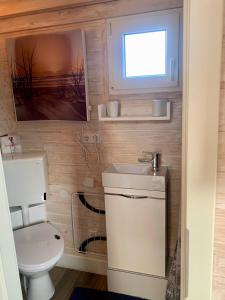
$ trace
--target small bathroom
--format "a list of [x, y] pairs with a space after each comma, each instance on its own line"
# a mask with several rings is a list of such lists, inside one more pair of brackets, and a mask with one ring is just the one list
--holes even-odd
[[180, 300], [181, 198], [182, 152], [182, 107], [183, 1], [151, 0], [110, 0], [60, 1], [53, 3], [38, 0], [44, 7], [18, 5], [14, 12], [0, 18], [0, 137], [2, 158], [22, 292], [24, 300], [55, 300], [121, 299]]

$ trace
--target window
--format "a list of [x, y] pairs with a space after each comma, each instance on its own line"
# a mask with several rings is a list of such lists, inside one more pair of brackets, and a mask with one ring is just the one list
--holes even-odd
[[180, 10], [170, 10], [125, 17], [115, 18], [108, 21], [108, 42], [109, 64], [109, 75], [110, 93], [114, 94], [156, 91], [178, 89], [179, 87], [179, 36]]
[[143, 33], [129, 34], [124, 35], [125, 63], [125, 76], [128, 77], [152, 76], [157, 75], [166, 75], [166, 64], [165, 66], [166, 58], [166, 33], [165, 29], [160, 31], [156, 31]]

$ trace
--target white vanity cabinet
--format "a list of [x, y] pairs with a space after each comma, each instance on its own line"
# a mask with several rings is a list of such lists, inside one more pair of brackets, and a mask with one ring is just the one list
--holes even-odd
[[136, 165], [116, 165], [114, 164], [103, 172], [103, 181], [105, 197], [106, 221], [108, 260], [108, 287], [111, 291], [128, 294], [154, 300], [164, 300], [167, 281], [166, 278], [166, 208], [167, 204], [166, 189], [166, 180], [167, 168], [162, 168], [157, 174], [153, 174], [148, 166]]
[[157, 197], [149, 191], [137, 190], [116, 189], [105, 188], [106, 223], [107, 228], [108, 268], [119, 269], [129, 271], [158, 276], [165, 276], [166, 236], [166, 204], [164, 192], [159, 193]]

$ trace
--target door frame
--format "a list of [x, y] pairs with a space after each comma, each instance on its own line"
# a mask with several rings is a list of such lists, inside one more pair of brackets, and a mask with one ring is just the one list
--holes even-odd
[[0, 214], [0, 260], [0, 299], [9, 300], [23, 300], [22, 295], [18, 268], [13, 234], [10, 215], [7, 195], [3, 167], [2, 158], [0, 152]]
[[182, 201], [181, 256], [181, 299], [193, 300], [197, 299], [212, 300], [213, 264], [214, 220], [214, 215], [216, 195], [217, 157], [219, 109], [221, 70], [222, 38], [223, 34], [223, 0], [184, 0], [184, 43], [183, 60], [184, 66], [183, 79], [183, 123], [182, 146]]

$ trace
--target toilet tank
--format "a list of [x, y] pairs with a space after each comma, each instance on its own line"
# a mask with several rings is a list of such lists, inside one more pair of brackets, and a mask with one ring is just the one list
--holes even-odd
[[46, 154], [42, 152], [35, 152], [31, 153], [27, 153], [13, 154], [14, 155], [8, 154], [3, 156], [3, 163], [6, 185], [8, 197], [9, 207], [20, 206], [24, 207], [36, 204], [45, 202], [46, 198], [47, 190], [48, 186], [47, 177], [48, 176], [47, 169], [47, 161]]

